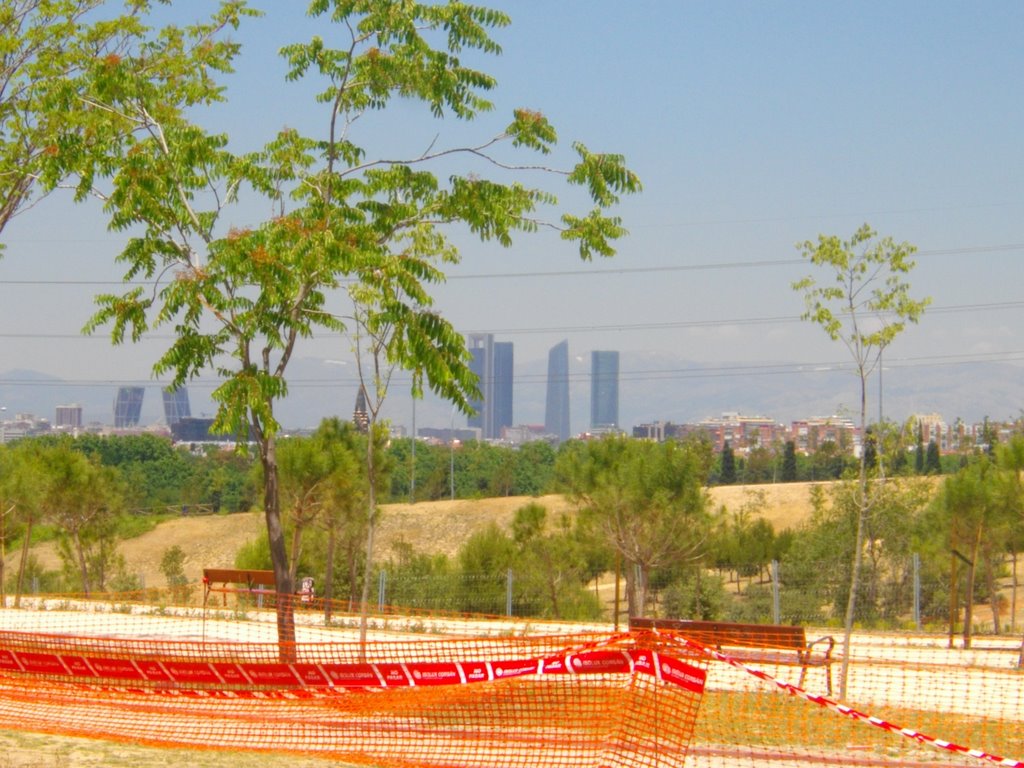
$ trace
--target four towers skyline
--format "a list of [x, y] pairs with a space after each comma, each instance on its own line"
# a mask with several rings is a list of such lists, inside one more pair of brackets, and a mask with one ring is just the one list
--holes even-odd
[[[482, 439], [500, 439], [503, 435], [503, 429], [513, 426], [513, 344], [509, 342], [495, 342], [492, 334], [467, 334], [467, 347], [471, 355], [470, 368], [479, 378], [480, 399], [470, 402], [477, 414], [468, 417], [467, 426], [479, 429]], [[561, 442], [571, 439], [569, 349], [567, 339], [549, 349], [545, 404], [544, 431]], [[591, 353], [591, 430], [604, 431], [617, 429], [619, 425], [619, 351], [598, 350]]]

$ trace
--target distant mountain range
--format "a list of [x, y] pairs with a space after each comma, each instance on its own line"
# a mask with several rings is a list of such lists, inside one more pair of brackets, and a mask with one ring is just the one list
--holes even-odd
[[[620, 360], [620, 425], [627, 430], [640, 423], [659, 421], [689, 423], [730, 412], [772, 417], [783, 424], [801, 418], [845, 414], [857, 420], [858, 382], [852, 370], [804, 370], [788, 362], [701, 365], [672, 355], [622, 352]], [[882, 412], [886, 419], [900, 421], [915, 413], [939, 413], [950, 423], [958, 417], [970, 422], [1018, 418], [1024, 408], [1024, 367], [1006, 363], [981, 362], [969, 364], [885, 367], [882, 376]], [[11, 419], [16, 413], [28, 413], [54, 421], [57, 405], [80, 404], [85, 422], [112, 423], [117, 384], [70, 383], [32, 370], [0, 371], [0, 405], [7, 410], [0, 419]], [[320, 359], [298, 358], [290, 365], [290, 396], [276, 410], [286, 428], [315, 427], [324, 416], [352, 417], [357, 388], [349, 368]], [[515, 421], [520, 424], [543, 424], [547, 360], [516, 362], [515, 373]], [[575, 434], [589, 427], [589, 359], [570, 358], [571, 429]], [[465, 426], [465, 416], [453, 415], [451, 405], [430, 396], [416, 404], [416, 427]], [[384, 408], [384, 417], [410, 430], [414, 412], [406, 379], [396, 376]], [[212, 384], [201, 380], [189, 385], [192, 416], [213, 415]], [[142, 412], [143, 426], [164, 420], [159, 384], [148, 385]], [[873, 375], [869, 391], [869, 419], [878, 418], [879, 376]]]

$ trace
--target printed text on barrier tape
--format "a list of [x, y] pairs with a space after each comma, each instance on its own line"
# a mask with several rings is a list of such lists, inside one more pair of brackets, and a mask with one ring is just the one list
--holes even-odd
[[611, 650], [588, 650], [541, 659], [482, 661], [383, 663], [297, 663], [195, 662], [146, 659], [137, 661], [123, 658], [17, 651], [0, 648], [0, 672], [19, 673], [84, 681], [97, 680], [150, 683], [180, 686], [262, 686], [278, 688], [379, 688], [452, 685], [508, 679], [530, 675], [591, 674], [647, 674], [695, 693], [703, 693], [707, 672], [679, 659], [645, 649]]

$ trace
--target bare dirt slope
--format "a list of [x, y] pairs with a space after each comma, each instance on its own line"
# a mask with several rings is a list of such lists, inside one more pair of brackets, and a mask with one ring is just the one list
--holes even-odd
[[[389, 505], [382, 510], [378, 552], [386, 557], [393, 543], [403, 539], [418, 550], [453, 555], [469, 536], [493, 522], [507, 530], [517, 509], [532, 501], [542, 504], [551, 514], [571, 510], [571, 504], [559, 494], [535, 498], [521, 497], [427, 502]], [[163, 586], [165, 579], [159, 569], [164, 552], [177, 544], [185, 552], [185, 574], [198, 582], [204, 567], [231, 567], [239, 548], [263, 534], [264, 522], [262, 514], [254, 512], [222, 516], [184, 517], [163, 523], [154, 530], [121, 544], [129, 573], [140, 575], [147, 586]], [[726, 506], [730, 511], [736, 510], [756, 494], [763, 493], [765, 504], [764, 516], [778, 530], [796, 525], [810, 513], [809, 482], [760, 486], [733, 486], [710, 489], [715, 507]], [[35, 554], [46, 569], [58, 569], [60, 564], [53, 544], [37, 547]], [[14, 555], [8, 552], [8, 565], [13, 565]]]

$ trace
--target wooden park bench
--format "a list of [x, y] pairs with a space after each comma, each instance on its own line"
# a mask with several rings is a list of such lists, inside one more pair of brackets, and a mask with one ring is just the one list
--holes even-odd
[[204, 599], [205, 607], [211, 592], [222, 592], [225, 607], [227, 605], [227, 593], [274, 594], [276, 585], [273, 570], [266, 570], [203, 568], [203, 582], [205, 590]]
[[[276, 596], [276, 582], [273, 570], [203, 568], [204, 608], [211, 592], [219, 592], [223, 594], [224, 605], [227, 606], [227, 593]], [[303, 607], [311, 607], [314, 602], [313, 578], [303, 578], [300, 582], [302, 587], [297, 594]]]
[[795, 666], [800, 668], [799, 686], [803, 688], [807, 670], [811, 668], [820, 668], [824, 671], [828, 694], [832, 693], [831, 666], [834, 660], [832, 654], [835, 643], [833, 636], [824, 636], [808, 642], [804, 627], [792, 625], [768, 625], [692, 620], [631, 617], [629, 624], [631, 630], [660, 630], [676, 632], [705, 646], [717, 650], [743, 663]]

